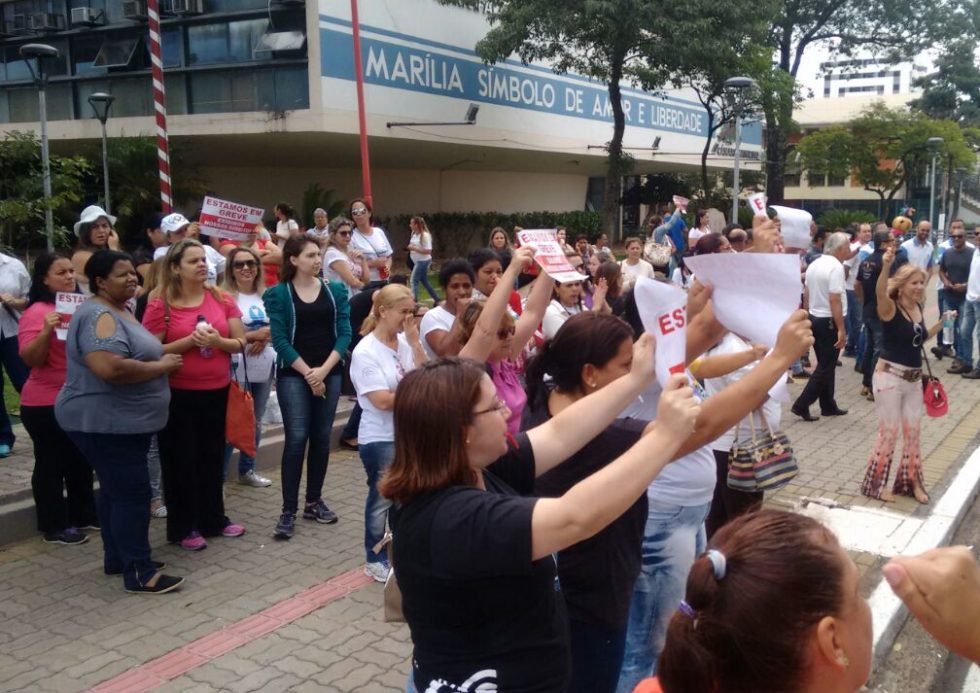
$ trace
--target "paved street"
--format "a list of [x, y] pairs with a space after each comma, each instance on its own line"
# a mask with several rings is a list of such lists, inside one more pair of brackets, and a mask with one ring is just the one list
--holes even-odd
[[[32, 538], [0, 547], [0, 690], [79, 691], [93, 688], [103, 691], [387, 691], [403, 691], [411, 648], [406, 627], [382, 622], [381, 587], [363, 577], [362, 518], [366, 487], [360, 462], [354, 453], [334, 453], [327, 479], [326, 502], [340, 514], [340, 523], [329, 527], [301, 521], [295, 539], [276, 543], [270, 535], [281, 504], [278, 482], [266, 490], [227, 484], [227, 513], [250, 530], [242, 539], [212, 539], [208, 549], [195, 555], [165, 544], [162, 520], [153, 520], [150, 539], [157, 559], [168, 561], [168, 570], [188, 578], [180, 593], [156, 597], [126, 596], [119, 580], [101, 573], [101, 544], [97, 537], [80, 547], [50, 546]], [[771, 504], [797, 504], [801, 496], [819, 496], [853, 507], [885, 507], [857, 494], [877, 426], [872, 404], [858, 397], [859, 381], [848, 358], [838, 372], [839, 404], [851, 410], [849, 416], [806, 423], [787, 413], [784, 426], [797, 450], [802, 472], [794, 484], [768, 499]], [[974, 449], [978, 426], [973, 414], [980, 399], [980, 384], [947, 375], [942, 370], [952, 404], [947, 418], [924, 420], [922, 442], [928, 490], [937, 500], [962, 457]], [[13, 492], [12, 484], [29, 485], [29, 439], [23, 434], [17, 442], [18, 454], [0, 463], [0, 494]], [[868, 551], [851, 551], [864, 572], [862, 588], [868, 595], [878, 582], [880, 557]], [[930, 510], [904, 497], [887, 509], [903, 515], [924, 516]], [[263, 449], [262, 465], [275, 467], [274, 449]], [[794, 397], [802, 385], [789, 387]]]

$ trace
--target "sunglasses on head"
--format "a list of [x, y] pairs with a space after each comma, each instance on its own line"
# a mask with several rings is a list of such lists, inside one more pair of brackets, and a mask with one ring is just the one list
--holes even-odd
[[244, 268], [254, 269], [258, 264], [253, 260], [246, 260], [244, 261], [236, 261], [232, 264], [234, 269], [246, 269]]

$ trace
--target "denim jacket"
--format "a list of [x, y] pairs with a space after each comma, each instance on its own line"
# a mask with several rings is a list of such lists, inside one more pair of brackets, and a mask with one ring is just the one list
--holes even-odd
[[[291, 282], [283, 282], [267, 290], [262, 297], [270, 323], [272, 343], [277, 353], [277, 367], [281, 369], [290, 367], [300, 356], [293, 346], [295, 335], [295, 309], [293, 301], [293, 288]], [[333, 303], [335, 316], [333, 333], [335, 340], [333, 350], [339, 354], [343, 363], [352, 337], [348, 297], [348, 289], [343, 283], [332, 281], [327, 282], [320, 280], [324, 290]]]

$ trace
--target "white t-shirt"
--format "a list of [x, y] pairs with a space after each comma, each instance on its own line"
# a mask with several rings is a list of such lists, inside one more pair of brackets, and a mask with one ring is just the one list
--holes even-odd
[[328, 246], [323, 253], [322, 268], [324, 278], [330, 280], [340, 282], [348, 286], [349, 298], [361, 291], [346, 283], [339, 273], [332, 268], [333, 264], [339, 261], [345, 263], [355, 278], [362, 279], [362, 268], [360, 263], [355, 263], [348, 255], [338, 248], [334, 246]]
[[628, 261], [623, 259], [620, 263], [623, 281], [623, 291], [627, 290], [634, 285], [638, 277], [655, 278], [655, 271], [652, 264], [640, 258], [636, 265], [630, 265]]
[[293, 218], [285, 221], [277, 221], [276, 236], [282, 240], [286, 240], [299, 231], [299, 225]]
[[[423, 233], [421, 234], [412, 234], [410, 238], [410, 245], [414, 245], [430, 251], [432, 250], [432, 238], [431, 233]], [[424, 254], [413, 251], [410, 251], [410, 257], [413, 262], [423, 262], [431, 260], [431, 254]]]
[[824, 254], [815, 259], [807, 268], [805, 276], [805, 282], [809, 297], [809, 313], [816, 317], [825, 318], [832, 317], [830, 306], [830, 294], [840, 294], [843, 315], [847, 315], [847, 304], [844, 294], [845, 290], [844, 271], [842, 264], [835, 256]]
[[857, 276], [859, 261], [861, 254], [860, 250], [863, 250], [867, 244], [862, 244], [858, 241], [850, 243], [850, 248], [852, 252], [858, 249], [854, 256], [843, 262], [844, 267], [847, 268], [845, 280], [845, 289], [848, 291], [854, 291]]
[[[18, 259], [0, 252], [0, 293], [10, 293], [16, 298], [26, 297], [29, 293], [31, 282], [31, 277], [23, 263]], [[8, 309], [0, 308], [0, 336], [7, 338], [17, 336], [19, 330], [18, 319], [13, 317]]]
[[[226, 257], [211, 246], [206, 244], [202, 244], [205, 253], [208, 269], [208, 283], [217, 285], [219, 275], [224, 275], [226, 264]], [[170, 246], [161, 246], [154, 251], [153, 259], [156, 260], [166, 256]]]
[[[236, 298], [236, 302], [242, 313], [242, 321], [246, 332], [262, 329], [270, 324], [262, 299], [259, 295], [239, 293]], [[249, 353], [245, 355], [245, 370], [249, 380], [254, 383], [264, 382], [270, 379], [275, 362], [276, 352], [269, 342], [262, 352], [256, 355]], [[241, 371], [241, 354], [233, 354], [232, 357], [236, 378], [243, 386], [245, 382], [245, 375]]]
[[966, 297], [968, 301], [976, 301], [980, 300], [980, 250], [975, 250], [972, 257], [967, 286], [967, 292]]
[[901, 248], [905, 249], [910, 263], [927, 272], [933, 266], [933, 244], [927, 240], [923, 243], [920, 243], [917, 238], [913, 237], [901, 243]]
[[425, 313], [420, 323], [420, 337], [424, 350], [431, 360], [439, 357], [430, 347], [426, 336], [431, 332], [438, 330], [448, 331], [452, 330], [456, 317], [439, 305]]
[[553, 299], [547, 308], [542, 323], [542, 333], [545, 339], [552, 339], [563, 324], [572, 316], [581, 312], [580, 306], [565, 306], [556, 299]]
[[[384, 231], [378, 227], [372, 227], [372, 233], [368, 237], [355, 228], [351, 237], [350, 247], [360, 250], [366, 259], [370, 261], [391, 256], [393, 251]], [[370, 281], [379, 281], [387, 278], [387, 272], [382, 276], [381, 267], [369, 267]]]
[[[758, 364], [754, 362], [719, 378], [709, 378], [704, 381], [704, 388], [709, 397], [718, 394], [726, 387], [738, 381], [752, 370]], [[749, 424], [749, 416], [725, 433], [711, 444], [712, 450], [729, 451], [734, 443], [736, 428], [738, 430], [739, 441], [751, 440], [752, 430]], [[706, 356], [733, 354], [748, 350], [752, 347], [738, 336], [728, 332], [719, 344], [707, 352]], [[774, 430], [778, 428], [781, 417], [781, 406], [770, 397], [762, 404], [762, 412], [769, 424]], [[752, 413], [752, 422], [757, 432], [768, 432], [765, 421], [761, 419], [758, 410]]]
[[692, 251], [697, 242], [701, 237], [705, 235], [705, 232], [697, 228], [692, 227], [688, 233], [688, 246], [687, 251]]
[[[710, 445], [706, 445], [666, 465], [647, 489], [648, 500], [659, 503], [689, 507], [703, 505], [710, 502], [713, 496], [717, 472], [713, 451]], [[647, 421], [655, 420], [662, 390], [658, 382], [654, 381], [640, 396], [624, 410], [620, 416], [635, 418]], [[688, 374], [689, 380], [694, 378]]]
[[306, 235], [319, 243], [326, 242], [329, 238], [330, 233], [329, 226], [327, 226], [322, 229], [315, 227], [307, 229]]
[[684, 275], [684, 270], [680, 267], [676, 267], [672, 273], [671, 278], [671, 282], [677, 286], [682, 288], [687, 289], [694, 279], [693, 273], [687, 276]]
[[381, 410], [375, 407], [367, 396], [368, 393], [388, 390], [393, 392], [405, 374], [415, 367], [412, 349], [403, 334], [397, 334], [397, 350], [393, 350], [384, 344], [371, 333], [362, 339], [352, 353], [350, 376], [357, 394], [357, 400], [362, 409], [362, 413], [358, 433], [358, 444], [394, 441], [393, 410]]

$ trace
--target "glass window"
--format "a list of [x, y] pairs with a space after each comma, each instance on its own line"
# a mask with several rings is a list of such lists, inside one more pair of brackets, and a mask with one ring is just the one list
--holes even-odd
[[181, 33], [179, 29], [165, 29], [162, 33], [162, 53], [163, 62], [165, 67], [180, 67], [182, 63], [182, 50]]
[[8, 81], [31, 80], [31, 75], [26, 63], [20, 56], [16, 46], [11, 46], [3, 50], [0, 54], [3, 58], [4, 80]]
[[90, 105], [87, 100], [90, 95], [97, 92], [107, 92], [116, 97], [110, 111], [110, 118], [117, 117], [146, 116], [154, 113], [151, 81], [149, 77], [87, 81], [77, 83], [76, 92], [76, 111], [82, 119], [93, 117], [93, 113]]
[[207, 4], [209, 9], [214, 12], [233, 12], [254, 9], [267, 9], [269, 4], [267, 0], [210, 0]]
[[93, 67], [102, 68], [121, 68], [128, 67], [131, 63], [138, 46], [141, 42], [138, 37], [128, 37], [120, 39], [106, 39], [93, 62]]
[[268, 58], [270, 54], [253, 55], [253, 48], [265, 33], [268, 26], [268, 20], [262, 19], [241, 21], [188, 27], [189, 64], [194, 65], [239, 62]]
[[166, 90], [166, 106], [168, 114], [178, 115], [187, 113], [186, 81], [184, 75], [173, 75], [167, 77], [165, 84]]
[[198, 113], [238, 112], [262, 110], [267, 111], [294, 110], [309, 108], [307, 67], [303, 66], [295, 67], [247, 71], [200, 73], [191, 75], [191, 101], [189, 112]]
[[78, 75], [106, 73], [103, 67], [96, 67], [94, 63], [105, 41], [102, 35], [78, 37], [73, 38], [72, 47], [73, 74]]
[[308, 70], [306, 66], [276, 68], [274, 85], [275, 91], [275, 110], [300, 110], [309, 108]]
[[[38, 90], [32, 86], [5, 90], [8, 96], [9, 122], [35, 122], [39, 121], [38, 102]], [[49, 85], [46, 91], [47, 103], [47, 121], [68, 120], [72, 118], [71, 90], [68, 83]]]

